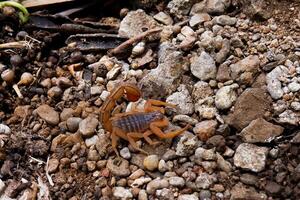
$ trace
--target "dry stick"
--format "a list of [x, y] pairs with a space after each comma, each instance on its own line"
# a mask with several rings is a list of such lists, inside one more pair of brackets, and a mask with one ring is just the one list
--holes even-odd
[[161, 28], [154, 28], [156, 29], [151, 29], [142, 33], [141, 34], [129, 39], [121, 44], [115, 48], [109, 51], [109, 54], [114, 55], [122, 53], [129, 49], [135, 43], [139, 42], [149, 35], [155, 33], [159, 32], [163, 29]]
[[0, 44], [0, 49], [4, 49], [17, 48], [24, 48], [28, 46], [28, 42], [24, 41], [21, 41], [17, 42], [12, 42]]

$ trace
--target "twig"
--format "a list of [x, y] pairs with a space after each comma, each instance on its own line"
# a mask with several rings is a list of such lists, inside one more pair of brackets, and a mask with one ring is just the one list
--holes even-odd
[[35, 158], [31, 156], [29, 156], [30, 158], [31, 159], [39, 164], [39, 165], [44, 164], [45, 164], [45, 162], [39, 159]]
[[54, 186], [53, 180], [52, 179], [48, 172], [49, 161], [49, 157], [48, 155], [46, 166], [46, 176], [48, 180], [50, 185], [53, 186]]
[[129, 39], [121, 44], [115, 48], [109, 51], [108, 53], [112, 55], [115, 55], [123, 53], [127, 51], [131, 48], [132, 48], [133, 44], [139, 42], [149, 35], [155, 33], [159, 32], [163, 29], [161, 28], [154, 28], [156, 29], [151, 29], [142, 33], [141, 34]]
[[0, 49], [8, 49], [13, 48], [17, 48], [21, 49], [19, 48], [25, 48], [29, 46], [27, 45], [29, 45], [27, 41], [20, 41], [16, 42], [12, 42], [0, 44]]
[[12, 86], [15, 91], [16, 92], [18, 97], [21, 99], [23, 99], [23, 96], [20, 90], [19, 89], [17, 84], [15, 84]]

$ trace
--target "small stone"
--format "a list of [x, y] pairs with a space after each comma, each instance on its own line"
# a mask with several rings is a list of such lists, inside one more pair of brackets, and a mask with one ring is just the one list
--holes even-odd
[[194, 194], [182, 194], [178, 196], [178, 200], [199, 200], [199, 198]]
[[213, 90], [212, 89], [207, 82], [202, 81], [198, 81], [200, 82], [197, 82], [194, 86], [192, 93], [192, 97], [194, 101], [195, 102], [205, 99], [206, 99], [214, 94]]
[[61, 88], [56, 86], [55, 86], [51, 88], [50, 88], [47, 93], [47, 95], [51, 98], [57, 98], [61, 96], [63, 92]]
[[296, 82], [292, 82], [288, 84], [288, 87], [291, 92], [296, 92], [300, 90], [300, 84]]
[[163, 173], [164, 172], [166, 172], [169, 168], [165, 160], [160, 160], [158, 166], [158, 170]]
[[300, 144], [300, 132], [297, 132], [293, 138], [292, 137], [291, 143], [296, 144]]
[[238, 183], [232, 188], [230, 192], [231, 194], [231, 200], [249, 199], [263, 200], [267, 200], [267, 195], [263, 193], [259, 193], [252, 187], [247, 187], [241, 183]]
[[96, 167], [96, 161], [87, 161], [86, 164], [89, 171], [94, 171]]
[[123, 157], [123, 158], [128, 160], [129, 159], [131, 158], [131, 154], [129, 150], [130, 149], [126, 147], [120, 150], [120, 152], [121, 157]]
[[61, 121], [65, 121], [71, 117], [73, 116], [74, 112], [75, 111], [71, 108], [64, 108], [60, 114], [60, 117]]
[[88, 148], [92, 146], [97, 144], [99, 141], [99, 137], [96, 135], [95, 135], [90, 138], [85, 139], [85, 143]]
[[266, 192], [270, 194], [270, 195], [279, 194], [283, 188], [277, 183], [273, 181], [267, 181], [267, 183], [265, 187]]
[[153, 171], [157, 169], [159, 161], [159, 159], [157, 155], [150, 155], [148, 156], [144, 159], [144, 160], [143, 164], [146, 169], [150, 171]]
[[198, 120], [195, 119], [187, 115], [175, 115], [173, 119], [173, 122], [182, 122], [192, 125], [194, 125], [198, 123]]
[[164, 188], [168, 188], [169, 187], [169, 183], [166, 179], [162, 179], [156, 178], [158, 179], [155, 179], [151, 181], [147, 184], [146, 190], [148, 194], [154, 194], [156, 190]]
[[125, 187], [115, 187], [113, 190], [113, 196], [118, 199], [132, 199], [133, 197], [133, 196], [130, 190], [128, 189], [123, 188]]
[[196, 177], [195, 183], [197, 188], [200, 189], [208, 189], [216, 180], [216, 179], [215, 175], [210, 175], [206, 173], [202, 172], [202, 174], [201, 172], [197, 178]]
[[228, 16], [229, 15], [219, 15], [221, 16], [217, 16], [212, 19], [213, 24], [218, 24], [224, 26], [226, 25], [231, 26], [235, 25], [237, 21], [237, 18]]
[[120, 66], [116, 66], [114, 67], [106, 74], [106, 78], [109, 80], [112, 80], [116, 78], [120, 72], [122, 67]]
[[191, 60], [191, 70], [192, 74], [201, 80], [204, 81], [211, 79], [215, 79], [217, 70], [216, 65], [214, 59], [207, 53], [204, 51], [197, 57], [193, 57]]
[[91, 150], [91, 148], [88, 152], [88, 160], [94, 161], [98, 161], [99, 159], [99, 155], [97, 151], [98, 150]]
[[215, 104], [218, 109], [224, 110], [230, 108], [233, 104], [234, 102], [237, 98], [236, 92], [234, 90], [238, 88], [239, 86], [236, 84], [231, 85], [225, 86], [219, 89], [216, 94], [215, 99]]
[[211, 199], [211, 195], [212, 195], [210, 191], [208, 190], [201, 190], [199, 195], [200, 199], [201, 200], [206, 200]]
[[300, 111], [300, 102], [292, 102], [291, 104], [291, 108], [296, 111]]
[[255, 186], [258, 182], [258, 177], [254, 175], [247, 173], [243, 173], [240, 177], [240, 181], [245, 184], [250, 185], [251, 185]]
[[266, 76], [267, 89], [270, 94], [272, 98], [276, 100], [281, 98], [282, 97], [284, 93], [282, 89], [282, 85], [279, 79], [283, 75], [288, 73], [288, 69], [284, 66], [280, 65], [274, 69], [269, 73]]
[[99, 123], [98, 119], [89, 116], [89, 117], [86, 118], [79, 123], [79, 131], [83, 136], [87, 136], [88, 137], [93, 135], [94, 134]]
[[206, 1], [202, 1], [199, 3], [194, 4], [194, 5], [191, 10], [191, 14], [195, 13], [208, 12], [209, 14], [218, 15], [219, 15], [225, 12], [225, 11], [230, 5], [230, 1], [224, 0], [208, 0]]
[[180, 85], [178, 89], [179, 92], [176, 92], [169, 96], [166, 100], [167, 103], [169, 103], [173, 104], [177, 106], [177, 108], [176, 108], [178, 113], [186, 115], [192, 114], [194, 111], [194, 106], [193, 102], [186, 85]]
[[293, 112], [294, 111], [289, 110], [285, 110], [283, 113], [279, 114], [279, 120], [278, 118], [279, 123], [281, 123], [286, 124], [284, 123], [290, 124], [295, 126], [299, 124], [300, 120], [300, 116]]
[[217, 74], [216, 76], [216, 80], [220, 82], [225, 82], [231, 79], [230, 74], [230, 70], [229, 66], [223, 63], [224, 64], [221, 64], [218, 68]]
[[168, 15], [164, 12], [160, 12], [153, 16], [154, 19], [164, 24], [165, 25], [172, 25], [173, 23], [173, 19]]
[[241, 143], [238, 147], [234, 156], [234, 165], [238, 167], [240, 167], [244, 169], [248, 169], [254, 172], [259, 172], [265, 169], [266, 159], [268, 152], [268, 148], [264, 147], [259, 147], [255, 145], [246, 143]]
[[211, 19], [210, 15], [206, 13], [199, 13], [201, 14], [196, 14], [191, 17], [189, 21], [190, 26], [193, 27], [197, 26], [198, 25], [204, 23], [202, 22], [210, 21]]
[[169, 180], [170, 185], [176, 187], [180, 187], [180, 188], [184, 186], [185, 184], [185, 180], [181, 177], [175, 176], [177, 177], [170, 177]]
[[11, 129], [9, 128], [10, 127], [4, 124], [0, 124], [0, 134], [10, 134], [11, 133]]
[[50, 174], [55, 172], [58, 168], [59, 164], [59, 160], [55, 158], [51, 158], [53, 159], [49, 159], [48, 168], [47, 169]]
[[167, 161], [177, 158], [175, 157], [179, 157], [177, 156], [175, 151], [171, 149], [169, 149], [163, 154], [162, 158], [163, 160]]
[[178, 0], [173, 0], [168, 3], [167, 7], [170, 11], [172, 13], [178, 16], [183, 15], [187, 15], [190, 10], [192, 6], [195, 2], [195, 0], [184, 0], [186, 1]]
[[110, 94], [111, 93], [105, 90], [101, 93], [100, 98], [102, 101], [105, 101]]
[[217, 154], [217, 164], [218, 168], [222, 170], [223, 171], [227, 172], [228, 173], [232, 171], [232, 167], [231, 163], [227, 161], [218, 153]]
[[92, 86], [90, 89], [91, 96], [92, 95], [100, 95], [104, 89], [103, 87], [99, 86]]
[[144, 32], [144, 29], [148, 29], [157, 28], [158, 26], [157, 22], [150, 16], [145, 13], [142, 9], [138, 9], [138, 10], [128, 12], [128, 13], [125, 18], [121, 21], [119, 29], [119, 36], [130, 38], [138, 35]]
[[60, 119], [59, 116], [58, 112], [57, 112], [51, 107], [45, 104], [40, 106], [36, 109], [36, 112], [39, 116], [40, 117], [44, 120], [51, 125], [56, 125], [58, 124]]
[[1, 178], [0, 180], [0, 193], [2, 193], [3, 192], [5, 188], [5, 184], [2, 180]]
[[130, 173], [129, 166], [129, 162], [127, 160], [121, 159], [121, 158], [117, 160], [112, 160], [114, 159], [110, 158], [109, 159], [106, 166], [113, 175], [123, 177], [127, 177]]
[[262, 118], [257, 118], [259, 119], [254, 120], [246, 127], [242, 130], [240, 134], [244, 142], [253, 143], [268, 143], [270, 142], [278, 136], [282, 134], [284, 128], [280, 126], [272, 124], [273, 123], [268, 122]]
[[179, 156], [188, 156], [193, 154], [198, 145], [198, 140], [197, 136], [194, 135], [188, 132], [182, 134], [178, 143], [177, 142], [176, 151], [176, 155]]
[[206, 160], [211, 161], [216, 160], [216, 156], [215, 151], [214, 149], [208, 149], [208, 150], [201, 147], [200, 147], [196, 149], [195, 154], [195, 162], [200, 165], [201, 165], [202, 160]]
[[67, 119], [66, 123], [67, 127], [69, 130], [69, 131], [74, 133], [75, 132], [78, 130], [80, 122], [82, 121], [82, 119], [78, 117], [71, 117]]
[[193, 132], [198, 136], [201, 141], [205, 141], [215, 134], [216, 128], [218, 124], [215, 120], [206, 120], [201, 122], [197, 124], [196, 125], [194, 129], [193, 127]]
[[255, 55], [251, 55], [241, 60], [234, 64], [232, 64], [230, 65], [231, 75], [233, 79], [238, 79], [242, 73], [247, 72], [253, 73], [257, 73], [260, 65], [260, 61], [259, 57]]

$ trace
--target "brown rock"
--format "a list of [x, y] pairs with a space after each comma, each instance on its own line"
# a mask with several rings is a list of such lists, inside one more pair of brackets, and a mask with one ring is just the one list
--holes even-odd
[[51, 173], [55, 172], [58, 168], [59, 164], [59, 160], [55, 158], [53, 158], [49, 160], [48, 168], [48, 172]]
[[195, 134], [197, 134], [200, 140], [205, 141], [209, 139], [210, 137], [214, 135], [216, 130], [217, 124], [217, 122], [213, 120], [205, 120], [207, 121], [203, 121], [197, 124], [193, 130]]
[[218, 69], [217, 73], [216, 80], [220, 82], [225, 82], [231, 79], [230, 74], [230, 70], [228, 66], [229, 65], [223, 64], [221, 64]]
[[253, 143], [267, 143], [271, 142], [274, 138], [282, 134], [284, 128], [278, 125], [275, 125], [269, 122], [268, 122], [262, 118], [258, 118], [258, 119], [252, 121], [247, 127], [242, 130], [240, 135], [241, 135], [244, 142]]
[[269, 95], [263, 90], [259, 88], [249, 88], [243, 92], [237, 100], [234, 106], [234, 111], [230, 114], [226, 120], [228, 121], [228, 124], [234, 127], [239, 130], [241, 130], [247, 126], [251, 121], [264, 116], [265, 113], [271, 109], [271, 100]]
[[243, 183], [237, 183], [231, 190], [231, 196], [230, 200], [250, 199], [261, 200], [266, 200], [267, 198], [267, 196], [266, 195], [262, 193], [258, 193], [253, 187], [248, 187], [242, 184]]
[[129, 166], [129, 162], [127, 160], [120, 158], [114, 159], [110, 158], [107, 163], [107, 166], [106, 166], [112, 174], [116, 176], [125, 177], [129, 175], [130, 173]]
[[36, 111], [39, 116], [40, 117], [48, 123], [52, 125], [57, 125], [59, 122], [59, 116], [58, 112], [57, 112], [51, 107], [45, 104], [40, 106], [36, 109]]

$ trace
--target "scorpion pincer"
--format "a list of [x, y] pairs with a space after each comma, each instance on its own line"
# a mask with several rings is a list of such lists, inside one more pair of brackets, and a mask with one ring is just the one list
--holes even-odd
[[189, 125], [185, 126], [184, 128], [166, 133], [164, 133], [161, 129], [168, 126], [169, 122], [167, 118], [164, 114], [166, 112], [162, 106], [176, 107], [175, 105], [167, 103], [162, 101], [150, 99], [146, 101], [145, 105], [143, 110], [138, 110], [134, 109], [133, 111], [122, 113], [117, 113], [112, 116], [112, 112], [116, 105], [117, 105], [117, 101], [123, 97], [129, 101], [134, 102], [138, 100], [141, 96], [141, 92], [137, 86], [128, 83], [124, 83], [114, 89], [104, 103], [100, 109], [100, 119], [104, 129], [111, 133], [111, 137], [112, 143], [112, 147], [118, 157], [119, 155], [117, 149], [117, 140], [121, 138], [128, 141], [132, 146], [135, 149], [143, 153], [148, 154], [148, 153], [140, 148], [136, 143], [136, 141], [142, 138], [151, 145], [154, 145], [160, 142], [155, 142], [148, 136], [154, 134], [160, 138], [174, 138], [188, 129]]

